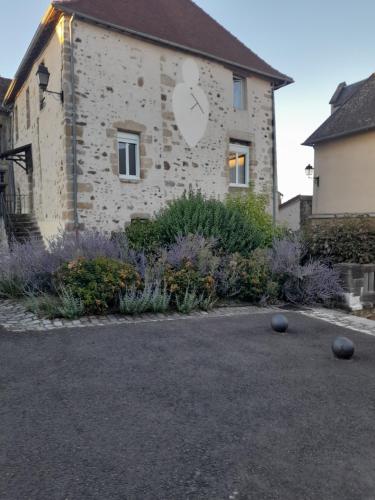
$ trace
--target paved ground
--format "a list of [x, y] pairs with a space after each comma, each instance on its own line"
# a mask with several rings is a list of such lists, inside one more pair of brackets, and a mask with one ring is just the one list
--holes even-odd
[[[288, 313], [291, 325], [289, 335], [272, 334], [269, 328], [270, 314], [204, 318], [54, 331], [50, 333], [0, 332], [1, 379], [0, 384], [0, 498], [10, 500], [121, 500], [190, 499], [373, 500], [375, 496], [375, 338], [294, 313]], [[329, 349], [333, 338], [343, 333], [351, 337], [357, 345], [356, 359], [348, 362], [334, 360]]]

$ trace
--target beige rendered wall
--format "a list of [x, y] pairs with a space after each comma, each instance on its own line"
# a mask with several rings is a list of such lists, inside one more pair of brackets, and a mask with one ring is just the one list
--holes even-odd
[[300, 229], [301, 217], [301, 211], [300, 200], [299, 198], [294, 201], [284, 206], [279, 206], [278, 218], [278, 222], [285, 225], [293, 231], [297, 231]]
[[[58, 96], [45, 95], [45, 105], [41, 111], [40, 106], [40, 100], [38, 82], [36, 74], [39, 65], [43, 60], [50, 73], [49, 89], [58, 92], [64, 87], [63, 63], [68, 25], [68, 20], [62, 18], [57, 27], [55, 32], [42, 53], [35, 63], [25, 83], [16, 98], [13, 114], [13, 130], [14, 148], [32, 143], [33, 165], [33, 171], [28, 178], [25, 172], [18, 166], [14, 164], [16, 192], [33, 197], [33, 209], [43, 235], [47, 238], [55, 234], [64, 227], [63, 216], [67, 186], [66, 157], [64, 127], [65, 123], [65, 108]], [[26, 94], [28, 88], [30, 96], [30, 127], [27, 126]], [[18, 115], [18, 135], [16, 131], [15, 108]]]
[[315, 175], [319, 177], [319, 186], [314, 185], [313, 209], [313, 215], [354, 214], [375, 214], [375, 132], [366, 132], [315, 146]]
[[[79, 222], [87, 227], [109, 231], [118, 230], [134, 217], [150, 217], [170, 200], [179, 196], [189, 188], [200, 189], [206, 194], [222, 198], [229, 192], [229, 174], [227, 164], [229, 141], [233, 139], [251, 142], [251, 168], [250, 179], [257, 191], [272, 194], [272, 102], [271, 86], [268, 81], [255, 77], [247, 78], [247, 111], [233, 110], [232, 72], [221, 65], [193, 56], [200, 69], [200, 84], [209, 99], [210, 116], [206, 134], [196, 147], [190, 149], [179, 131], [172, 108], [172, 97], [176, 84], [182, 81], [182, 65], [188, 56], [184, 53], [149, 43], [81, 21], [74, 21], [76, 92], [77, 102]], [[140, 133], [141, 181], [123, 182], [118, 178], [117, 130]]]

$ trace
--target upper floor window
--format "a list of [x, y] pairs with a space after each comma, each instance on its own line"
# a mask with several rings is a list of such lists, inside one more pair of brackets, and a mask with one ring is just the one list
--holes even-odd
[[139, 135], [121, 132], [118, 132], [118, 143], [119, 165], [119, 174], [120, 178], [131, 180], [140, 180], [140, 164], [139, 141]]
[[248, 187], [249, 183], [250, 150], [249, 146], [244, 145], [231, 142], [230, 146], [229, 161], [230, 182], [230, 186], [237, 187]]
[[234, 75], [233, 76], [233, 104], [235, 109], [243, 110], [246, 109], [246, 102], [245, 104], [246, 96], [246, 79], [242, 77]]

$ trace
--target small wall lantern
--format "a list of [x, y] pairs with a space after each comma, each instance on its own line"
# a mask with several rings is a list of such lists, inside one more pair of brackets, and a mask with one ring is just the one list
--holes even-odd
[[47, 90], [49, 82], [50, 76], [50, 74], [47, 67], [43, 64], [43, 63], [39, 65], [38, 70], [36, 74], [38, 78], [39, 82], [39, 87], [43, 93], [47, 93], [57, 95], [61, 98], [61, 102], [64, 102], [64, 93], [62, 92], [55, 92]]
[[314, 168], [310, 163], [305, 169], [306, 174], [309, 179], [313, 179], [317, 186], [319, 187], [320, 182], [320, 178], [319, 176], [315, 176], [314, 178]]

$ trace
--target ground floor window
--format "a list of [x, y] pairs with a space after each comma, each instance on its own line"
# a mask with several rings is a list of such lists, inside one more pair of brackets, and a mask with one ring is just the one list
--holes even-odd
[[125, 179], [136, 180], [140, 179], [140, 166], [139, 143], [139, 136], [136, 134], [122, 132], [118, 132], [118, 143], [119, 165], [119, 174], [120, 178]]
[[244, 145], [231, 142], [230, 146], [229, 157], [230, 186], [239, 187], [247, 187], [249, 184], [249, 176], [250, 154], [250, 150], [249, 146]]

